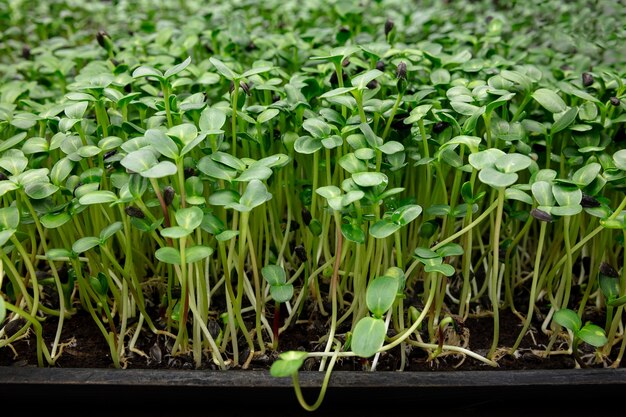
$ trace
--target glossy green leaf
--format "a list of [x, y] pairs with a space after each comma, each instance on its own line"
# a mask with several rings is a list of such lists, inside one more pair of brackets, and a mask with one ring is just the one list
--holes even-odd
[[282, 285], [286, 283], [286, 275], [284, 270], [282, 266], [276, 265], [266, 265], [261, 269], [262, 275], [269, 285], [274, 286]]
[[553, 320], [560, 325], [570, 330], [576, 334], [581, 328], [582, 322], [579, 316], [573, 311], [567, 308], [558, 310], [554, 313]]
[[96, 237], [85, 237], [78, 239], [72, 246], [72, 251], [78, 254], [84, 252], [85, 252], [99, 245], [100, 243], [100, 239]]
[[496, 148], [490, 148], [485, 150], [475, 153], [470, 154], [468, 158], [469, 162], [475, 169], [480, 170], [487, 167], [494, 167], [497, 161], [507, 154]]
[[578, 114], [578, 107], [572, 107], [563, 113], [555, 122], [552, 126], [550, 130], [551, 134], [553, 135], [559, 132], [564, 130], [572, 124], [576, 118]]
[[383, 346], [386, 334], [385, 324], [383, 320], [371, 317], [363, 317], [356, 325], [352, 334], [351, 349], [356, 355], [365, 358], [373, 357], [379, 350]]
[[33, 182], [25, 185], [24, 190], [27, 195], [31, 198], [37, 200], [44, 199], [54, 194], [60, 188], [53, 184], [46, 182]]
[[290, 377], [294, 374], [297, 373], [307, 357], [307, 352], [301, 351], [287, 351], [280, 354], [278, 359], [270, 366], [270, 374], [274, 377]]
[[586, 323], [583, 327], [576, 335], [583, 341], [595, 347], [601, 347], [605, 345], [608, 341], [605, 331], [600, 327], [594, 324]]
[[69, 213], [65, 212], [61, 212], [57, 213], [48, 213], [40, 217], [40, 221], [43, 226], [48, 229], [52, 229], [57, 228], [65, 224], [73, 218]]
[[574, 186], [567, 186], [559, 184], [555, 184], [552, 188], [552, 191], [557, 202], [560, 206], [564, 206], [575, 205], [580, 204], [582, 200], [582, 191]]
[[341, 225], [341, 231], [343, 236], [348, 240], [356, 243], [361, 244], [365, 243], [365, 233], [360, 227], [353, 225], [349, 223], [345, 223]]
[[164, 237], [174, 239], [179, 239], [186, 236], [190, 235], [193, 231], [179, 226], [171, 226], [173, 227], [168, 227], [163, 229], [160, 234]]
[[292, 284], [282, 285], [270, 286], [270, 293], [275, 302], [282, 303], [289, 301], [293, 296], [294, 292], [294, 288]]
[[515, 183], [518, 178], [518, 174], [514, 173], [503, 173], [497, 170], [490, 167], [486, 167], [480, 171], [478, 176], [480, 180], [484, 183], [492, 187], [500, 189], [505, 188]]
[[374, 238], [381, 239], [388, 237], [401, 228], [401, 225], [397, 224], [385, 219], [382, 219], [373, 224], [370, 228], [369, 232]]
[[410, 113], [408, 117], [404, 119], [403, 124], [412, 124], [418, 122], [424, 118], [431, 109], [433, 105], [427, 104], [421, 105], [414, 108]]
[[20, 218], [19, 210], [14, 206], [0, 208], [0, 229], [17, 229], [19, 224]]
[[387, 183], [388, 179], [386, 175], [382, 173], [378, 172], [358, 172], [353, 174], [352, 173], [352, 178], [357, 185], [361, 187], [372, 187]]
[[199, 126], [201, 131], [205, 131], [216, 132], [221, 130], [225, 123], [226, 119], [226, 114], [221, 110], [216, 108], [208, 107], [202, 111], [199, 121]]
[[602, 167], [599, 163], [595, 162], [591, 162], [574, 172], [572, 176], [572, 181], [579, 186], [583, 187], [588, 185], [592, 183], [597, 177], [600, 173]]
[[272, 194], [268, 192], [267, 188], [263, 182], [257, 179], [252, 179], [248, 184], [245, 191], [242, 195], [239, 202], [250, 210], [268, 201], [272, 198]]
[[234, 179], [235, 181], [244, 182], [248, 182], [254, 180], [259, 180], [263, 181], [268, 179], [272, 174], [272, 170], [265, 166], [258, 165], [245, 170], [241, 175]]
[[186, 263], [194, 263], [202, 260], [211, 256], [213, 252], [213, 249], [207, 246], [196, 245], [186, 249]]
[[440, 257], [458, 256], [463, 255], [465, 252], [464, 248], [460, 245], [456, 243], [449, 243], [437, 249], [436, 252]]
[[533, 93], [532, 96], [541, 106], [552, 113], [559, 113], [563, 112], [567, 110], [567, 105], [563, 100], [557, 93], [552, 90], [545, 88], [540, 88]]
[[158, 78], [161, 79], [163, 78], [163, 74], [158, 70], [154, 68], [146, 66], [140, 66], [134, 70], [132, 74], [133, 79], [134, 78], [138, 78], [142, 77], [153, 76]]
[[225, 230], [215, 236], [216, 240], [223, 242], [227, 241], [239, 235], [239, 231], [231, 230]]
[[144, 136], [154, 149], [164, 156], [171, 159], [177, 159], [179, 156], [179, 151], [178, 147], [174, 141], [169, 137], [161, 130], [157, 129], [148, 129], [144, 134]]
[[391, 217], [391, 221], [402, 226], [406, 225], [417, 218], [422, 212], [422, 206], [411, 204], [413, 205], [409, 205], [403, 206], [399, 208], [393, 212]]
[[100, 242], [104, 242], [114, 235], [114, 234], [123, 229], [123, 223], [118, 221], [119, 222], [115, 222], [108, 226], [103, 229], [102, 230], [99, 235]]
[[439, 264], [428, 264], [424, 266], [424, 271], [427, 272], [435, 272], [440, 273], [448, 277], [453, 276], [455, 272], [455, 270], [453, 266], [448, 264], [444, 264], [443, 263]]
[[166, 78], [170, 78], [175, 75], [183, 71], [191, 62], [191, 57], [189, 57], [179, 64], [176, 65], [170, 68], [164, 73], [164, 77]]
[[54, 248], [48, 250], [45, 255], [48, 260], [56, 261], [63, 260], [72, 259], [78, 256], [73, 252], [67, 249], [61, 248]]
[[399, 282], [397, 277], [387, 276], [380, 276], [371, 281], [366, 290], [366, 301], [368, 308], [374, 317], [381, 318], [392, 306], [396, 298], [398, 290]]
[[359, 90], [363, 90], [367, 89], [367, 85], [372, 81], [383, 75], [383, 72], [377, 69], [372, 69], [367, 71], [356, 76], [352, 77], [352, 85], [356, 87]]
[[234, 71], [224, 63], [215, 57], [211, 57], [209, 60], [217, 70], [220, 74], [229, 80], [233, 81], [241, 78], [241, 75]]
[[204, 214], [200, 208], [196, 207], [192, 207], [188, 208], [183, 208], [176, 211], [175, 216], [176, 221], [179, 226], [184, 228], [190, 231], [192, 231], [199, 227], [202, 221]]
[[529, 167], [532, 162], [531, 158], [525, 155], [520, 154], [516, 153], [506, 154], [499, 158], [495, 162], [495, 167], [500, 171], [507, 173], [512, 173], [520, 171], [525, 169]]
[[170, 264], [179, 265], [181, 264], [180, 252], [176, 248], [170, 247], [164, 247], [158, 249], [155, 253], [155, 257], [161, 262]]
[[103, 204], [115, 202], [118, 199], [115, 193], [105, 190], [100, 190], [98, 191], [93, 191], [86, 194], [79, 198], [79, 203], [83, 205]]
[[321, 139], [310, 137], [312, 136], [301, 136], [294, 142], [294, 149], [297, 153], [304, 154], [311, 154], [321, 149], [322, 149], [323, 145]]

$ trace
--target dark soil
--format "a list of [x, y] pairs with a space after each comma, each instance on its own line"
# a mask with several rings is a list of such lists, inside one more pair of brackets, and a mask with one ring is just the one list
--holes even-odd
[[[522, 326], [521, 320], [507, 308], [500, 312], [500, 344], [502, 353], [497, 359], [500, 370], [539, 369], [570, 369], [576, 366], [574, 358], [570, 355], [557, 354], [546, 357], [541, 354], [546, 349], [549, 339], [540, 329], [541, 321], [536, 318], [529, 333], [525, 336], [515, 357], [505, 353], [508, 347], [512, 346], [517, 338]], [[65, 320], [61, 341], [65, 344], [62, 356], [56, 361], [56, 366], [67, 368], [111, 368], [112, 364], [108, 348], [100, 331], [89, 316], [80, 312]], [[268, 349], [265, 354], [255, 358], [248, 369], [267, 369], [281, 351], [292, 350], [318, 351], [323, 349], [325, 344], [317, 342], [327, 333], [328, 318], [313, 314], [308, 321], [299, 321], [280, 336], [280, 344], [277, 353]], [[128, 369], [194, 369], [192, 355], [169, 356], [170, 342], [144, 329], [136, 347], [147, 355], [128, 353], [124, 366]], [[407, 352], [406, 371], [420, 371], [489, 370], [493, 368], [473, 358], [457, 354], [443, 354], [431, 361], [426, 350], [411, 347]], [[485, 356], [491, 345], [493, 333], [493, 318], [489, 315], [470, 315], [460, 329], [462, 345], [474, 352]], [[32, 333], [27, 337], [13, 343], [11, 348], [0, 349], [0, 366], [37, 366], [35, 337]], [[400, 365], [400, 351], [398, 347], [380, 355], [377, 371], [396, 371]], [[371, 359], [343, 358], [335, 366], [335, 370], [364, 370], [369, 369]], [[49, 347], [55, 335], [56, 325], [50, 317], [44, 325], [44, 337]], [[552, 351], [568, 349], [567, 341], [563, 337], [553, 346]], [[583, 343], [580, 347], [582, 355], [592, 358], [593, 348]], [[317, 360], [310, 358], [304, 365], [304, 370], [316, 370]], [[459, 336], [451, 327], [445, 336], [456, 339], [449, 344], [459, 344]], [[202, 369], [216, 368], [206, 356]], [[608, 364], [589, 361], [589, 367], [603, 367]], [[602, 318], [598, 317], [592, 320], [597, 323], [603, 323]], [[428, 342], [428, 335], [423, 333], [422, 339]], [[337, 330], [340, 338], [342, 329]], [[240, 356], [248, 355], [246, 350]]]

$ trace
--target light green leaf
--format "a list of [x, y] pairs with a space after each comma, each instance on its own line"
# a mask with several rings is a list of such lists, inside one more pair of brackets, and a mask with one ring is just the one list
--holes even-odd
[[191, 57], [186, 58], [183, 62], [172, 67], [165, 72], [164, 77], [166, 78], [170, 78], [184, 70], [191, 62]]
[[401, 225], [397, 224], [385, 219], [383, 219], [378, 221], [371, 226], [369, 230], [369, 234], [378, 239], [382, 239], [388, 237], [401, 228]]
[[366, 291], [366, 301], [368, 308], [374, 317], [381, 318], [392, 306], [396, 298], [398, 291], [399, 281], [397, 277], [387, 276], [380, 276], [371, 281]]
[[158, 249], [155, 253], [155, 257], [161, 262], [170, 264], [179, 265], [181, 264], [180, 252], [176, 248], [170, 247], [165, 247]]
[[286, 283], [286, 275], [284, 270], [282, 266], [276, 265], [267, 265], [261, 269], [262, 275], [269, 285], [274, 286], [282, 285]]
[[307, 352], [301, 351], [288, 351], [280, 354], [279, 359], [272, 364], [270, 368], [270, 374], [274, 377], [290, 377], [297, 372], [303, 364], [307, 356]]
[[204, 214], [200, 208], [196, 207], [191, 207], [189, 208], [183, 208], [176, 211], [175, 216], [178, 226], [182, 227], [189, 231], [192, 231], [199, 227], [202, 221]]
[[248, 184], [243, 194], [240, 199], [240, 204], [241, 204], [251, 210], [256, 207], [271, 199], [273, 195], [267, 191], [267, 188], [263, 182], [257, 179], [252, 179]]
[[186, 263], [194, 263], [211, 256], [214, 250], [207, 246], [202, 246], [199, 245], [190, 247], [186, 251]]
[[233, 81], [241, 78], [241, 75], [234, 71], [221, 61], [215, 57], [211, 57], [209, 60], [217, 70], [220, 74], [229, 80]]
[[552, 113], [559, 113], [563, 112], [567, 110], [567, 105], [563, 100], [557, 93], [552, 90], [545, 88], [540, 88], [533, 93], [532, 96], [541, 106]]
[[357, 185], [361, 187], [372, 187], [380, 185], [388, 182], [388, 178], [385, 174], [378, 172], [358, 172], [352, 174], [352, 178]]
[[90, 191], [78, 199], [81, 205], [91, 205], [96, 204], [111, 203], [117, 201], [117, 197], [115, 193], [107, 190]]
[[374, 356], [383, 345], [386, 334], [385, 322], [381, 319], [377, 319], [372, 317], [363, 317], [357, 324], [353, 332], [351, 344], [351, 350], [358, 356], [365, 358]]
[[518, 174], [514, 173], [503, 173], [497, 170], [490, 167], [486, 167], [479, 172], [479, 179], [484, 183], [492, 187], [500, 189], [501, 188], [505, 188], [515, 183], [518, 178]]
[[582, 325], [582, 322], [579, 316], [573, 311], [569, 309], [560, 309], [554, 313], [553, 320], [560, 325], [570, 330], [575, 333], [579, 331]]
[[72, 249], [75, 253], [79, 254], [87, 251], [95, 247], [100, 245], [100, 239], [96, 237], [84, 237], [79, 239], [72, 245]]

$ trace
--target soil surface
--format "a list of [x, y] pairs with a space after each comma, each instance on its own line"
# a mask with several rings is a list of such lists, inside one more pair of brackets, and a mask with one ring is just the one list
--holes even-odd
[[[575, 368], [576, 364], [572, 355], [564, 354], [569, 345], [565, 334], [559, 337], [550, 351], [559, 353], [546, 356], [545, 352], [550, 338], [541, 331], [542, 308], [539, 308], [530, 330], [524, 338], [515, 356], [508, 354], [508, 348], [514, 344], [522, 327], [522, 320], [508, 308], [500, 311], [500, 334], [498, 354], [496, 358], [500, 370], [541, 369], [566, 369]], [[112, 364], [108, 348], [102, 335], [90, 316], [80, 311], [65, 321], [61, 341], [64, 345], [63, 353], [56, 363], [57, 367], [72, 368], [112, 368]], [[275, 351], [268, 348], [264, 355], [256, 355], [248, 369], [268, 369], [280, 352], [290, 350], [322, 351], [326, 343], [321, 339], [327, 332], [328, 318], [314, 312], [309, 313], [309, 320], [299, 320], [279, 336], [279, 348]], [[126, 369], [194, 369], [192, 354], [170, 355], [171, 341], [161, 336], [156, 336], [144, 328], [137, 344], [138, 353], [130, 352], [122, 363]], [[445, 343], [462, 346], [485, 357], [490, 348], [493, 335], [493, 317], [488, 314], [472, 314], [454, 330], [450, 325], [445, 334]], [[444, 352], [434, 359], [429, 358], [428, 352], [418, 347], [408, 347], [406, 351], [406, 371], [494, 370], [491, 366], [471, 357], [450, 352]], [[37, 366], [34, 332], [0, 350], [0, 366]], [[376, 371], [393, 371], [399, 369], [401, 362], [400, 347], [381, 353], [376, 366]], [[371, 365], [371, 359], [353, 358], [341, 358], [335, 365], [335, 370], [369, 370]], [[583, 342], [580, 346], [581, 355], [589, 367], [605, 367], [610, 365], [609, 360], [600, 361], [594, 356], [595, 349]], [[49, 347], [55, 335], [56, 325], [51, 317], [44, 324], [44, 337]], [[310, 358], [304, 363], [303, 370], [317, 370], [318, 359]], [[207, 353], [201, 369], [211, 369], [216, 368]], [[338, 328], [337, 337], [341, 338], [349, 329], [349, 322]], [[603, 324], [603, 317], [590, 317], [593, 322]], [[422, 332], [422, 341], [429, 341], [428, 333]], [[246, 357], [248, 352], [245, 348], [239, 355]], [[249, 325], [251, 329], [253, 317], [248, 317]], [[388, 335], [394, 335], [392, 328]], [[239, 346], [245, 346], [244, 340]], [[229, 357], [229, 351], [224, 356]]]

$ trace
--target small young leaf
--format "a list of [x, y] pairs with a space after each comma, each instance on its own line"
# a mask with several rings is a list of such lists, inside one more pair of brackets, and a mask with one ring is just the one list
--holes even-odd
[[175, 226], [171, 227], [164, 228], [161, 232], [161, 235], [164, 237], [174, 239], [179, 239], [183, 237], [187, 236], [193, 232], [193, 230], [189, 230], [183, 227]]
[[195, 230], [202, 222], [204, 214], [200, 208], [196, 207], [187, 208], [179, 209], [175, 214], [176, 221], [179, 226], [191, 231]]
[[240, 78], [242, 76], [231, 69], [225, 64], [221, 61], [214, 57], [209, 58], [209, 60], [214, 66], [220, 74], [229, 80], [233, 81]]
[[353, 174], [352, 173], [352, 178], [357, 185], [361, 187], [372, 187], [380, 185], [387, 182], [389, 180], [385, 174], [378, 172], [358, 172]]
[[274, 377], [289, 377], [298, 372], [298, 371], [303, 364], [307, 356], [307, 352], [299, 351], [288, 351], [280, 354], [279, 359], [272, 364], [270, 368], [270, 374]]
[[586, 323], [580, 331], [576, 335], [583, 341], [595, 347], [601, 347], [605, 345], [608, 341], [605, 331], [600, 327], [594, 324]]
[[105, 242], [107, 240], [112, 236], [123, 228], [123, 223], [118, 221], [119, 222], [115, 222], [108, 226], [103, 229], [100, 233], [99, 238], [101, 242]]
[[443, 263], [439, 264], [433, 264], [425, 265], [424, 267], [424, 271], [427, 272], [437, 272], [442, 274], [448, 277], [454, 275], [455, 270], [453, 266], [448, 264], [444, 264]]
[[159, 249], [155, 252], [155, 256], [159, 261], [170, 264], [179, 265], [181, 262], [180, 253], [177, 248], [169, 247], [164, 247]]
[[273, 286], [277, 286], [282, 285], [286, 283], [286, 275], [284, 270], [282, 266], [276, 265], [268, 265], [262, 268], [262, 275], [269, 285]]
[[368, 286], [366, 292], [366, 301], [368, 308], [374, 317], [380, 318], [392, 307], [397, 295], [399, 283], [397, 277], [385, 276], [380, 276], [373, 280]]
[[89, 250], [100, 245], [100, 239], [96, 237], [84, 237], [76, 241], [72, 246], [72, 251], [78, 254]]
[[96, 204], [111, 203], [117, 201], [117, 196], [112, 191], [102, 190], [97, 191], [93, 191], [86, 194], [79, 198], [79, 203], [82, 205], [91, 205]]
[[293, 296], [294, 292], [294, 288], [292, 284], [288, 284], [284, 285], [270, 286], [270, 293], [275, 302], [282, 303], [289, 301]]
[[263, 182], [257, 179], [252, 179], [248, 184], [245, 190], [240, 199], [240, 204], [246, 207], [250, 210], [268, 201], [272, 198], [272, 194], [268, 192], [267, 188]]
[[368, 358], [375, 355], [382, 346], [383, 346], [386, 334], [385, 324], [383, 320], [371, 317], [363, 317], [357, 324], [354, 329], [352, 337], [351, 346], [352, 351], [358, 356], [365, 358]]
[[553, 320], [558, 324], [570, 330], [575, 334], [581, 329], [582, 323], [580, 318], [577, 313], [567, 308], [564, 308], [559, 310], [554, 313]]
[[401, 225], [394, 223], [389, 220], [385, 219], [381, 219], [372, 225], [369, 230], [369, 234], [375, 238], [382, 239], [388, 237], [401, 228]]
[[211, 256], [214, 250], [210, 247], [197, 245], [198, 246], [193, 246], [187, 249], [186, 254], [186, 263], [194, 263]]
[[346, 223], [341, 225], [341, 231], [343, 236], [348, 240], [356, 243], [361, 244], [365, 243], [365, 234], [361, 228], [350, 223]]
[[164, 76], [165, 78], [169, 78], [179, 73], [185, 69], [191, 62], [191, 57], [189, 57], [186, 59], [181, 63], [172, 67], [165, 72]]
[[561, 97], [557, 93], [552, 90], [545, 88], [540, 88], [533, 93], [532, 96], [541, 106], [552, 113], [559, 113], [563, 112], [567, 110], [567, 106]]
[[8, 207], [0, 208], [0, 229], [17, 229], [20, 220], [20, 216], [18, 208], [14, 206]]

